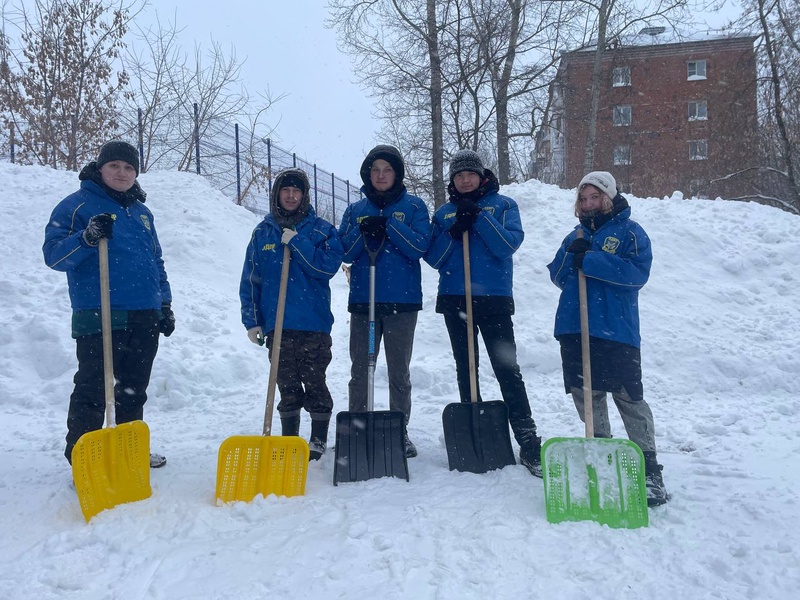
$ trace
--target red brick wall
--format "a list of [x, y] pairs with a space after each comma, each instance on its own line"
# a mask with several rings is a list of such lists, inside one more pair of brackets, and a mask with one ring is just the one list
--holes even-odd
[[[609, 50], [604, 54], [594, 162], [594, 170], [609, 170], [620, 184], [627, 184], [636, 196], [666, 196], [678, 189], [689, 196], [692, 180], [711, 181], [747, 167], [756, 150], [756, 66], [751, 37], [655, 46], [632, 47]], [[566, 183], [568, 187], [576, 186], [582, 176], [590, 97], [593, 51], [564, 55], [559, 77], [564, 89], [565, 133], [567, 142]], [[741, 178], [734, 181], [711, 184], [705, 189], [709, 197], [736, 197], [745, 183]], [[708, 120], [688, 121], [688, 104], [689, 100], [706, 100], [708, 108]], [[706, 80], [687, 81], [687, 61], [706, 60]], [[689, 140], [708, 140], [708, 160], [689, 160]], [[630, 126], [613, 126], [613, 108], [617, 105], [631, 105], [632, 119]], [[613, 148], [621, 143], [631, 146], [631, 165], [613, 165]], [[612, 87], [613, 67], [630, 66], [631, 86]]]

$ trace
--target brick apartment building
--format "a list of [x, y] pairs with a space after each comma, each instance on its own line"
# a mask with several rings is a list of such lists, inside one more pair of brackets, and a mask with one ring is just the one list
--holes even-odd
[[[752, 36], [726, 37], [674, 43], [659, 43], [663, 28], [651, 28], [643, 31], [632, 45], [613, 44], [603, 55], [594, 161], [594, 170], [609, 170], [618, 181], [620, 190], [640, 196], [670, 196], [676, 189], [688, 196], [711, 197], [733, 197], [739, 194], [743, 180], [713, 181], [752, 164], [752, 157], [757, 150], [756, 61]], [[575, 187], [583, 175], [584, 154], [587, 137], [594, 49], [566, 53], [562, 56], [556, 78], [550, 89], [550, 107], [537, 137], [532, 176], [568, 188]]]

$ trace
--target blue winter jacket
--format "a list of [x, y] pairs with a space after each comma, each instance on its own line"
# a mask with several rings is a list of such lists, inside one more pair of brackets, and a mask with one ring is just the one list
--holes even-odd
[[587, 252], [582, 264], [587, 281], [587, 292], [590, 336], [627, 344], [638, 348], [641, 344], [638, 308], [638, 293], [648, 280], [652, 261], [651, 243], [643, 228], [630, 218], [631, 208], [627, 207], [593, 232], [580, 224], [564, 240], [554, 259], [548, 266], [553, 283], [562, 290], [556, 314], [554, 336], [581, 333], [578, 288], [578, 271], [573, 264], [573, 256], [565, 250], [577, 236], [577, 230], [582, 228], [584, 237], [592, 242], [591, 250]]
[[113, 238], [108, 241], [111, 310], [160, 310], [163, 304], [170, 303], [172, 299], [152, 213], [137, 199], [127, 209], [114, 200], [96, 182], [85, 180], [80, 183], [80, 190], [63, 199], [55, 208], [46, 227], [43, 249], [45, 263], [54, 270], [66, 272], [72, 310], [76, 312], [100, 307], [99, 263], [97, 247], [91, 247], [83, 240], [83, 233], [91, 217], [103, 213], [110, 213], [114, 219]]
[[[290, 263], [283, 329], [330, 333], [334, 319], [331, 309], [331, 295], [329, 281], [338, 271], [342, 263], [343, 249], [335, 228], [324, 219], [316, 217], [312, 207], [308, 207], [308, 214], [296, 227], [297, 235], [292, 238], [288, 245], [290, 249]], [[283, 256], [282, 229], [270, 213], [254, 230], [247, 248], [240, 286], [241, 313], [244, 326], [248, 329], [260, 325], [265, 334], [274, 331]]]
[[349, 312], [365, 312], [369, 301], [369, 256], [358, 224], [368, 216], [388, 216], [385, 243], [376, 260], [376, 275], [375, 298], [376, 304], [393, 305], [399, 310], [421, 310], [422, 300], [420, 261], [427, 250], [430, 242], [430, 218], [427, 206], [421, 199], [404, 191], [394, 202], [381, 209], [366, 198], [349, 206], [344, 213], [339, 232], [345, 251], [344, 262], [352, 264], [350, 278]]
[[[472, 292], [474, 297], [487, 296], [512, 297], [513, 271], [513, 255], [523, 242], [524, 236], [518, 206], [514, 200], [494, 191], [479, 199], [476, 203], [482, 209], [469, 233], [469, 244]], [[455, 221], [457, 205], [450, 201], [439, 208], [434, 214], [432, 242], [424, 260], [440, 273], [438, 296], [465, 296], [465, 280], [462, 241], [453, 239], [447, 231]]]

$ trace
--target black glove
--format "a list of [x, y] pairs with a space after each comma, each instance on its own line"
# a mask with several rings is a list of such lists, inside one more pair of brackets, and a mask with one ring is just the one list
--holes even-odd
[[582, 265], [586, 252], [591, 249], [591, 242], [584, 238], [577, 238], [567, 247], [567, 252], [573, 254], [573, 264], [575, 268], [582, 269]]
[[591, 242], [584, 238], [577, 238], [573, 240], [566, 250], [569, 253], [577, 254], [586, 252], [591, 249]]
[[461, 235], [466, 231], [468, 231], [470, 227], [465, 228], [461, 225], [457, 219], [452, 223], [452, 224], [448, 230], [448, 234], [456, 241], [461, 241], [463, 236]]
[[112, 215], [107, 212], [91, 217], [83, 234], [84, 241], [91, 246], [96, 246], [101, 238], [113, 239], [113, 227], [114, 221]]
[[163, 304], [161, 310], [162, 316], [159, 322], [159, 331], [164, 334], [165, 337], [168, 337], [174, 332], [176, 323], [174, 314], [169, 304]]
[[469, 230], [472, 226], [480, 213], [482, 209], [475, 203], [470, 201], [464, 201], [458, 205], [456, 213], [456, 220], [462, 228], [464, 230]]
[[381, 216], [369, 216], [362, 220], [359, 225], [360, 230], [364, 236], [378, 242], [382, 240], [386, 235], [387, 217]]

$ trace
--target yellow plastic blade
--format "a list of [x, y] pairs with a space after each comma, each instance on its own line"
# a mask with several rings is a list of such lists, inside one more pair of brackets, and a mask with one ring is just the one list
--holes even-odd
[[137, 501], [151, 497], [149, 454], [149, 429], [144, 421], [134, 421], [116, 426], [86, 433], [78, 441], [72, 450], [72, 468], [75, 487], [84, 517], [88, 521], [101, 511], [123, 503]]
[[265, 496], [272, 494], [290, 497], [304, 494], [309, 458], [309, 445], [304, 439], [297, 436], [233, 436], [224, 440], [219, 449], [216, 488], [217, 502], [250, 501], [258, 494]]

